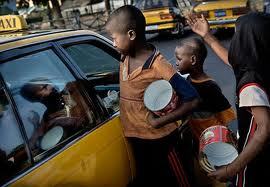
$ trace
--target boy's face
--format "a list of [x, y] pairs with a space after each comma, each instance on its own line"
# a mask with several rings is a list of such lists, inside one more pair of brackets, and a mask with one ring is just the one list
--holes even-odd
[[190, 73], [190, 71], [194, 62], [193, 61], [193, 55], [188, 51], [187, 47], [183, 46], [181, 47], [176, 47], [175, 51], [176, 61], [176, 66], [178, 70], [181, 74], [185, 74]]
[[131, 43], [130, 37], [129, 37], [128, 33], [111, 32], [111, 36], [113, 41], [113, 45], [120, 53], [124, 55], [128, 55], [130, 49]]
[[119, 31], [122, 30], [116, 27], [119, 27], [119, 24], [116, 23], [116, 20], [112, 20], [106, 27], [107, 32], [109, 33], [113, 41], [113, 45], [120, 53], [124, 55], [128, 55], [130, 50], [132, 41], [128, 32], [124, 32]]

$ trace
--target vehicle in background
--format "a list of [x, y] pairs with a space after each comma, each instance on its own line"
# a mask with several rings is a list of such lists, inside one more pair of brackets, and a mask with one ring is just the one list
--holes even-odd
[[135, 2], [135, 6], [140, 9], [145, 17], [146, 21], [146, 33], [152, 33], [169, 32], [173, 34], [179, 35], [183, 35], [184, 31], [185, 21], [185, 19], [181, 16], [180, 11], [178, 4], [176, 0], [139, 0]]
[[[123, 134], [119, 116], [119, 65], [120, 55], [114, 48], [111, 41], [96, 33], [88, 30], [27, 31], [25, 21], [21, 16], [0, 16], [0, 76], [0, 182], [0, 186], [110, 186], [125, 187], [131, 183], [134, 177], [135, 169], [132, 151]], [[47, 106], [38, 101], [34, 102], [26, 99], [21, 92], [23, 85], [34, 81], [38, 84], [43, 84], [42, 89], [48, 89], [48, 85], [54, 85], [56, 90], [61, 91], [61, 117], [51, 115], [48, 121], [55, 125], [44, 130], [43, 134], [33, 144], [31, 140], [34, 134], [40, 130], [40, 124], [45, 123], [44, 116], [48, 113]], [[77, 114], [79, 125], [71, 128], [66, 123], [74, 121], [73, 112]], [[56, 102], [50, 105], [56, 106]]]
[[250, 11], [247, 0], [210, 0], [206, 1], [197, 1], [193, 7], [194, 12], [199, 14], [203, 14], [205, 18], [209, 21], [210, 27], [210, 28], [214, 29], [221, 28], [234, 28], [236, 20], [238, 17], [247, 13]]

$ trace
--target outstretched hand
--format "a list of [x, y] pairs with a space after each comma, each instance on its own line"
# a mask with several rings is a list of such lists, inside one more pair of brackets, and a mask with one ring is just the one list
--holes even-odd
[[191, 27], [192, 31], [196, 33], [202, 37], [204, 37], [209, 33], [210, 29], [209, 23], [208, 22], [202, 13], [201, 17], [198, 16], [198, 15], [191, 13], [189, 14], [187, 14], [186, 17], [188, 25]]

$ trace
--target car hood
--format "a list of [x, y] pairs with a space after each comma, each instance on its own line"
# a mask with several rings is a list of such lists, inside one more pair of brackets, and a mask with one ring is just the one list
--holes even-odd
[[246, 7], [247, 3], [247, 0], [237, 0], [239, 1], [231, 0], [222, 0], [218, 1], [205, 1], [198, 4], [194, 6], [194, 10], [195, 12], [206, 11], [220, 9], [228, 9], [233, 8]]

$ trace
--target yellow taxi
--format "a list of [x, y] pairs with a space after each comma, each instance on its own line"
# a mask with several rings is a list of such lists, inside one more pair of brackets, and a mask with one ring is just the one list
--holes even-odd
[[[119, 116], [119, 99], [118, 64], [120, 57], [119, 53], [113, 48], [111, 41], [94, 32], [83, 30], [32, 31], [25, 31], [26, 25], [20, 16], [0, 16], [0, 130], [0, 186], [96, 186], [124, 187], [130, 184], [134, 177], [135, 169], [132, 151], [122, 132]], [[39, 86], [42, 85], [41, 89], [55, 88], [54, 98], [63, 98], [59, 102], [61, 116], [53, 116], [53, 112], [48, 109], [58, 104], [58, 99], [51, 105], [47, 104], [48, 97], [42, 97], [40, 101], [30, 100], [23, 96], [22, 88], [30, 82]], [[79, 111], [78, 116], [73, 117], [73, 111]], [[51, 125], [42, 128], [47, 122]], [[37, 135], [34, 142], [33, 135]]]
[[184, 31], [184, 18], [180, 15], [180, 11], [176, 0], [137, 0], [135, 4], [136, 7], [140, 9], [145, 17], [146, 21], [146, 33], [171, 32], [170, 33], [178, 35], [182, 35]]
[[197, 13], [202, 14], [208, 19], [210, 26], [210, 28], [216, 29], [219, 28], [234, 28], [235, 26], [236, 19], [240, 16], [245, 14], [249, 12], [248, 0], [210, 0], [208, 1], [197, 1], [197, 2], [193, 7], [193, 11]]

